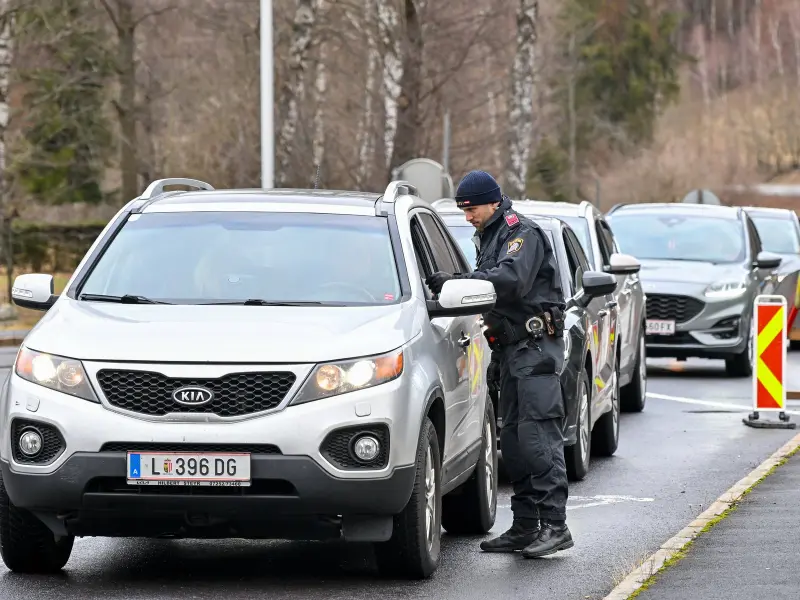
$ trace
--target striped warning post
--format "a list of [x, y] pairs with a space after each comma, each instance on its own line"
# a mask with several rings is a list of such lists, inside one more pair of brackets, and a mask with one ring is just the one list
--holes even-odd
[[754, 315], [756, 343], [755, 352], [755, 371], [753, 379], [754, 411], [758, 412], [779, 411], [785, 411], [786, 399], [785, 373], [786, 369], [786, 340], [787, 304], [784, 296], [770, 296], [762, 295], [756, 297], [754, 304]]

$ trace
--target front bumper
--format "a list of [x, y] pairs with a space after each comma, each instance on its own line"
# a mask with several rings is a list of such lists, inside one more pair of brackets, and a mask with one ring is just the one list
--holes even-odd
[[[750, 321], [752, 310], [752, 303], [747, 295], [731, 299], [708, 299], [692, 290], [682, 290], [673, 283], [668, 294], [666, 290], [648, 291], [646, 307], [648, 320], [675, 320], [675, 333], [671, 335], [646, 335], [646, 351], [648, 357], [728, 359], [745, 351], [750, 333]], [[685, 293], [672, 293], [676, 287]]]
[[[165, 531], [187, 536], [288, 537], [315, 538], [306, 525], [350, 515], [389, 516], [399, 513], [407, 503], [413, 487], [420, 420], [425, 408], [418, 404], [411, 377], [404, 376], [380, 386], [296, 406], [286, 406], [269, 414], [227, 422], [156, 421], [108, 409], [104, 398], [99, 404], [79, 399], [27, 382], [12, 373], [7, 379], [0, 397], [1, 431], [0, 466], [8, 495], [15, 506], [32, 510], [55, 532], [83, 535], [162, 535]], [[251, 487], [212, 487], [134, 486], [126, 483], [126, 450], [176, 451], [251, 451]], [[377, 465], [365, 466], [347, 462], [347, 436], [365, 430], [377, 432], [386, 450]], [[48, 450], [38, 462], [25, 459], [15, 444], [23, 426], [32, 424], [45, 433]]]

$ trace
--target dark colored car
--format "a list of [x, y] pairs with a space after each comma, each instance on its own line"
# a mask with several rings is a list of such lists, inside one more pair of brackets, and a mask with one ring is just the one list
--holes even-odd
[[[564, 422], [565, 455], [570, 481], [581, 480], [588, 474], [591, 454], [611, 457], [616, 451], [619, 439], [619, 381], [616, 363], [619, 349], [612, 335], [610, 340], [613, 347], [607, 348], [599, 331], [603, 317], [612, 320], [612, 330], [616, 326], [617, 310], [613, 302], [604, 301], [614, 291], [618, 283], [613, 275], [591, 271], [586, 256], [574, 231], [560, 219], [536, 216], [535, 221], [545, 232], [555, 251], [565, 297], [569, 300], [565, 318], [565, 349], [566, 357], [560, 375], [566, 410], [566, 418]], [[476, 259], [476, 250], [472, 240], [475, 230], [465, 219], [463, 212], [452, 203], [438, 201], [434, 206], [473, 267]]]
[[775, 294], [775, 270], [780, 266], [781, 257], [764, 250], [755, 226], [745, 211], [738, 207], [676, 203], [620, 205], [611, 210], [606, 218], [623, 252], [636, 257], [641, 263], [640, 275], [646, 296], [646, 356], [683, 359], [694, 357], [725, 360], [727, 374], [737, 377], [750, 377], [753, 371], [754, 351], [752, 320], [754, 300], [758, 294]]

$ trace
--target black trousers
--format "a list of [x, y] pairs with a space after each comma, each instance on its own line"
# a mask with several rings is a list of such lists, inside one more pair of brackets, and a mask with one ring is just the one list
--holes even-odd
[[568, 488], [562, 429], [565, 412], [560, 382], [557, 371], [564, 359], [564, 339], [546, 336], [540, 341], [527, 340], [495, 350], [500, 366], [499, 412], [502, 417], [500, 445], [506, 469], [513, 483], [514, 494], [511, 499], [512, 512], [516, 518], [552, 520], [565, 520]]

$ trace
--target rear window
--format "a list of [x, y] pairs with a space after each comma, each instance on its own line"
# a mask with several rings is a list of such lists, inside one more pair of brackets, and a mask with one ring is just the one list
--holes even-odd
[[81, 293], [119, 296], [130, 294], [173, 303], [188, 304], [257, 299], [273, 302], [311, 302], [329, 305], [384, 305], [398, 301], [401, 291], [387, 218], [368, 216], [295, 213], [222, 212], [179, 213], [134, 214], [111, 243], [84, 284]]

